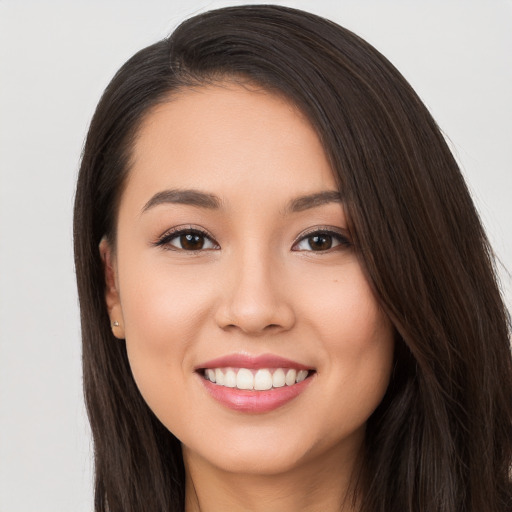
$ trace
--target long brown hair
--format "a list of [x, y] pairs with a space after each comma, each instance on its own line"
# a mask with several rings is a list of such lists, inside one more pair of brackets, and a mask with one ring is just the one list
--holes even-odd
[[144, 114], [179, 88], [223, 79], [246, 79], [285, 96], [306, 114], [319, 135], [343, 195], [358, 256], [379, 301], [396, 328], [395, 364], [387, 395], [368, 422], [363, 475], [359, 483], [363, 512], [491, 512], [512, 510], [510, 467], [512, 459], [512, 366], [507, 315], [496, 282], [491, 250], [459, 169], [431, 115], [399, 72], [375, 49], [348, 30], [315, 15], [279, 6], [244, 6], [216, 10], [188, 19], [169, 37], [137, 53], [117, 73], [105, 91], [93, 118], [85, 145], [76, 194], [74, 225], [76, 269], [81, 310], [85, 396], [94, 439], [96, 476], [94, 509], [98, 512], [182, 511], [184, 507], [184, 471], [179, 441], [159, 422], [144, 402], [132, 378], [124, 344], [112, 336], [104, 299], [104, 280], [98, 245], [104, 235], [114, 242], [117, 206], [130, 165], [130, 148]]

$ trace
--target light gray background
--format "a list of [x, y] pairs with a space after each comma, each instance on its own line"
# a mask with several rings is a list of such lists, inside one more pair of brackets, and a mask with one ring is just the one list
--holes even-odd
[[[0, 512], [92, 511], [92, 473], [90, 436], [82, 402], [78, 313], [72, 257], [71, 226], [73, 194], [80, 153], [87, 126], [103, 88], [121, 64], [137, 50], [165, 36], [184, 18], [207, 9], [244, 2], [156, 0], [75, 2], [0, 0]], [[325, 15], [363, 36], [385, 54], [411, 82], [447, 135], [470, 186], [492, 242], [503, 264], [512, 270], [512, 41], [512, 2], [504, 0], [384, 1], [295, 1], [276, 2]], [[501, 270], [508, 306], [512, 304], [511, 279]]]

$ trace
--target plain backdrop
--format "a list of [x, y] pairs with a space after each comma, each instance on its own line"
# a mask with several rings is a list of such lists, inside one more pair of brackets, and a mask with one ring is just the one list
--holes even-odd
[[[0, 512], [79, 512], [92, 510], [92, 453], [90, 435], [82, 401], [79, 324], [72, 254], [72, 210], [74, 187], [84, 135], [100, 94], [119, 66], [137, 50], [167, 35], [183, 19], [204, 10], [243, 2], [165, 0], [61, 2], [49, 1], [0, 0]], [[367, 39], [399, 68], [428, 106], [449, 140], [465, 175], [502, 266], [512, 269], [512, 22], [512, 1], [498, 0], [389, 1], [299, 0], [275, 2], [304, 9], [329, 17]], [[512, 303], [511, 280], [504, 268], [500, 270], [509, 308]]]

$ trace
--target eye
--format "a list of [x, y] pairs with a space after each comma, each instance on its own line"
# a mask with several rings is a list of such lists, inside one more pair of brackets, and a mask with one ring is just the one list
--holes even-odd
[[336, 247], [347, 248], [352, 245], [348, 238], [340, 233], [330, 230], [317, 230], [307, 234], [307, 235], [301, 237], [297, 243], [293, 246], [292, 250], [301, 251], [313, 251], [318, 252], [327, 251]]
[[180, 229], [178, 228], [165, 233], [154, 245], [174, 250], [195, 251], [214, 249], [218, 249], [219, 247], [217, 243], [205, 232], [196, 228], [192, 228]]

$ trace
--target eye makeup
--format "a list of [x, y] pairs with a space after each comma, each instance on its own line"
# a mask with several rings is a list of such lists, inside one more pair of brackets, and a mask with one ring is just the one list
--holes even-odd
[[179, 250], [189, 251], [212, 250], [220, 249], [219, 245], [207, 231], [201, 228], [191, 225], [185, 226], [178, 226], [167, 231], [153, 243], [154, 246], [169, 250]]
[[[191, 225], [185, 226], [178, 226], [167, 231], [153, 243], [154, 246], [169, 250], [193, 252], [208, 250], [217, 250], [221, 248], [212, 235], [202, 228]], [[294, 251], [309, 251], [321, 253], [337, 249], [347, 249], [352, 247], [352, 243], [348, 237], [335, 228], [326, 226], [316, 226], [299, 235], [293, 244], [291, 250]]]

